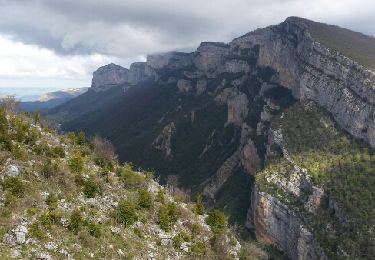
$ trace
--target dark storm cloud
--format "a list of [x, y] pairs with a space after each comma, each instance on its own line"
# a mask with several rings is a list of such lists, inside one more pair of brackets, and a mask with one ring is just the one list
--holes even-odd
[[38, 45], [55, 51], [62, 54], [86, 53], [99, 53], [121, 57], [134, 57], [142, 54], [180, 49], [193, 49], [203, 40], [225, 41], [259, 27], [280, 22], [288, 16], [295, 15], [345, 26], [371, 35], [375, 34], [373, 19], [375, 12], [374, 4], [370, 0], [350, 1], [346, 0], [336, 1], [319, 0], [315, 1], [295, 0], [205, 0], [147, 0], [130, 1], [112, 0], [102, 1], [92, 0], [0, 0], [0, 33], [9, 35], [18, 40], [26, 43]]

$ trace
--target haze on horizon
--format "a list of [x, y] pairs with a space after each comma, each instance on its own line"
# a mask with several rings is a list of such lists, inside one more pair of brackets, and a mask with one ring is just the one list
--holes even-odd
[[100, 66], [113, 62], [126, 67], [132, 62], [144, 60], [147, 54], [174, 50], [192, 51], [203, 41], [228, 41], [257, 28], [279, 23], [289, 16], [298, 16], [317, 21], [336, 25], [375, 36], [375, 2], [368, 0], [319, 0], [315, 1], [299, 0], [217, 0], [202, 1], [194, 0], [146, 0], [131, 1], [111, 0], [104, 1], [94, 0], [21, 0], [17, 1], [7, 0], [0, 0], [0, 73], [0, 92], [9, 89], [22, 94], [26, 88], [31, 88], [49, 91], [59, 89], [82, 87], [89, 87], [92, 73]]

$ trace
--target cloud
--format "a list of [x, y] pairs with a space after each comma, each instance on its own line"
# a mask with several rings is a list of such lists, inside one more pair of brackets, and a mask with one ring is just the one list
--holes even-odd
[[256, 28], [280, 22], [288, 16], [295, 15], [328, 22], [342, 24], [350, 28], [360, 29], [356, 22], [360, 17], [363, 21], [365, 33], [375, 35], [375, 29], [373, 19], [375, 12], [374, 4], [369, 0], [350, 1], [346, 0], [336, 1], [318, 0], [314, 1], [296, 0], [205, 0], [139, 0], [135, 1], [109, 0], [27, 0], [0, 0], [1, 5], [0, 14], [0, 32], [10, 34], [17, 40], [51, 49], [61, 54], [79, 54], [98, 53], [129, 58], [148, 53], [182, 49], [192, 49], [198, 45], [200, 41], [207, 40], [229, 41], [231, 37], [238, 36]]
[[375, 15], [375, 3], [371, 0], [210, 0], [60, 0], [0, 0], [0, 79], [12, 77], [35, 79], [51, 78], [64, 80], [75, 79], [88, 85], [92, 71], [108, 62], [114, 62], [127, 67], [131, 61], [138, 61], [147, 54], [175, 50], [193, 51], [202, 41], [228, 41], [257, 28], [279, 23], [289, 16], [299, 16], [318, 21], [339, 25], [371, 35], [375, 35], [375, 24], [372, 19]]

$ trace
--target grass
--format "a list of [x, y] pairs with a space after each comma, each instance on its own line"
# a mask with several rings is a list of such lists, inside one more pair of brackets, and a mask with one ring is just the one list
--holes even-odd
[[310, 21], [306, 20], [309, 28], [309, 31], [313, 37], [327, 47], [333, 49], [350, 58], [356, 61], [371, 70], [375, 72], [375, 38], [370, 36], [365, 35], [361, 33], [352, 31], [347, 29], [332, 25]]

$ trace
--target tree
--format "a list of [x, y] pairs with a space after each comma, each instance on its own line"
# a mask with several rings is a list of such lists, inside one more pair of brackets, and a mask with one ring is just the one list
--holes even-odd
[[209, 213], [209, 215], [206, 219], [206, 223], [210, 226], [215, 230], [219, 231], [224, 229], [227, 225], [227, 220], [225, 215], [224, 214], [224, 213], [217, 209], [215, 209]]
[[19, 107], [19, 102], [20, 101], [16, 100], [15, 96], [11, 95], [8, 95], [0, 100], [0, 106], [4, 108], [8, 113], [12, 113], [12, 114], [17, 112]]
[[196, 197], [196, 202], [194, 210], [196, 214], [201, 215], [203, 215], [205, 213], [205, 209], [203, 204], [202, 202], [202, 198], [201, 194], [198, 194]]
[[94, 152], [97, 157], [97, 158], [101, 158], [107, 161], [114, 162], [118, 161], [117, 160], [117, 156], [115, 152], [115, 150], [112, 144], [109, 140], [106, 139], [96, 135], [91, 141], [94, 149]]
[[39, 111], [35, 111], [37, 112], [34, 112], [33, 116], [34, 122], [34, 124], [37, 124], [41, 122], [41, 115]]

